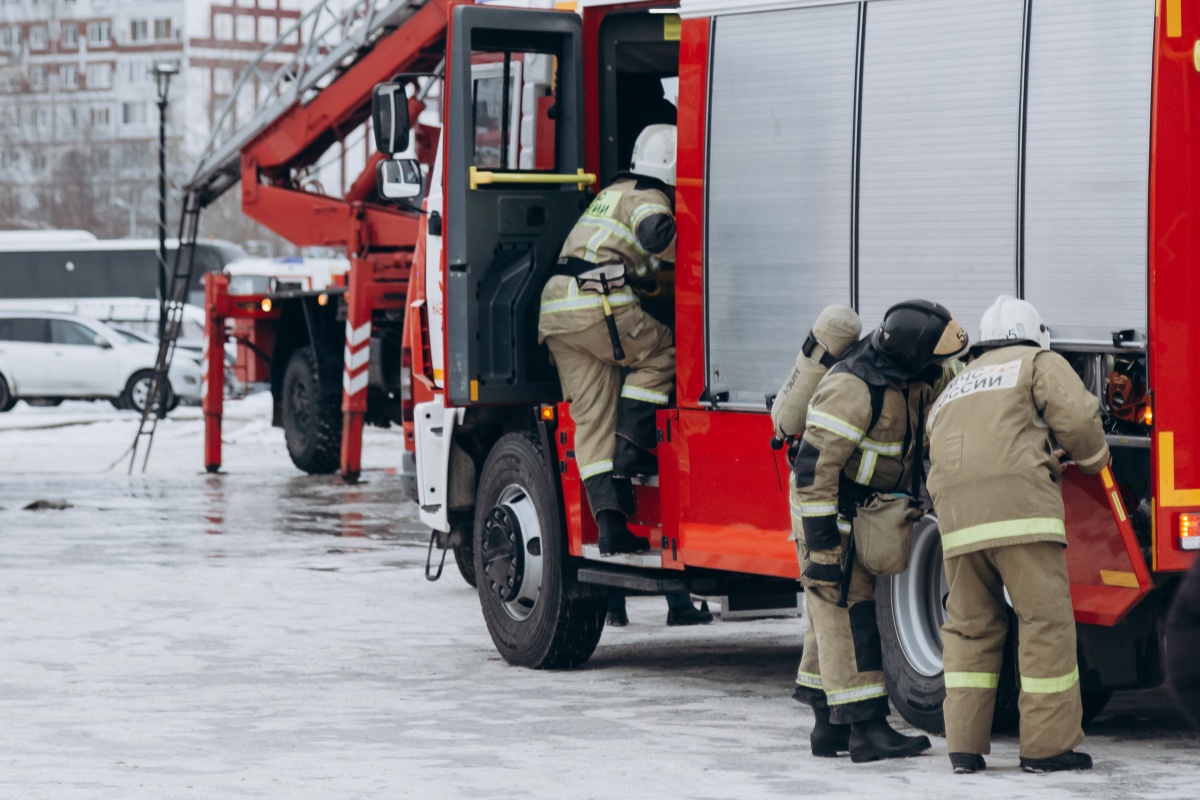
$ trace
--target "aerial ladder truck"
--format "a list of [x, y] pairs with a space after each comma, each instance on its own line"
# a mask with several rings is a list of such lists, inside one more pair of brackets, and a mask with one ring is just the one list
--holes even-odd
[[[319, 291], [288, 289], [252, 295], [231, 295], [227, 276], [213, 275], [206, 281], [207, 353], [202, 407], [205, 417], [205, 467], [213, 473], [221, 467], [221, 423], [224, 399], [223, 354], [229, 321], [237, 321], [239, 353], [251, 381], [270, 382], [273, 398], [273, 424], [284, 427], [290, 455], [297, 466], [310, 473], [339, 472], [349, 482], [360, 476], [363, 422], [385, 425], [403, 423], [400, 378], [400, 330], [414, 251], [424, 225], [418, 208], [376, 200], [376, 169], [383, 156], [363, 154], [363, 172], [338, 195], [323, 188], [318, 172], [321, 161], [350, 147], [352, 137], [364, 137], [375, 85], [394, 79], [413, 87], [406, 97], [408, 114], [415, 119], [424, 106], [423, 95], [435, 84], [443, 57], [449, 0], [360, 0], [341, 12], [342, 4], [328, 1], [314, 7], [243, 71], [226, 103], [218, 113], [208, 142], [186, 189], [185, 213], [197, 214], [240, 182], [243, 213], [299, 247], [345, 248], [351, 268], [335, 285]], [[412, 159], [428, 166], [433, 161], [432, 138], [418, 127], [413, 133]]]

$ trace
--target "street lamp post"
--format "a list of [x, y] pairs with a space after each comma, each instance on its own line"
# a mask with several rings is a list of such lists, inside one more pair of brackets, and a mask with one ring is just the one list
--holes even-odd
[[137, 231], [136, 224], [136, 215], [137, 211], [136, 206], [118, 197], [113, 196], [111, 199], [113, 204], [129, 212], [129, 238], [136, 238]]
[[159, 240], [158, 253], [159, 270], [158, 281], [160, 308], [158, 335], [161, 340], [165, 333], [168, 283], [167, 278], [168, 272], [166, 248], [166, 126], [170, 78], [179, 72], [178, 64], [167, 62], [159, 62], [154, 65], [154, 73], [156, 82], [159, 114], [159, 144], [158, 153], [159, 169], [158, 202], [158, 236]]

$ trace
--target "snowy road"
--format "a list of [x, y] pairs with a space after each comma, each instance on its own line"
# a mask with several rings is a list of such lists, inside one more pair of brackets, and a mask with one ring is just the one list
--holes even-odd
[[[801, 635], [800, 620], [771, 620], [665, 628], [665, 605], [659, 597], [630, 600], [631, 626], [607, 631], [587, 668], [564, 674], [510, 668], [492, 649], [476, 599], [451, 566], [438, 584], [424, 580], [425, 536], [394, 475], [402, 445], [399, 433], [367, 431], [364, 485], [303, 476], [290, 467], [279, 432], [265, 424], [262, 397], [229, 409], [225, 475], [207, 476], [199, 471], [202, 428], [196, 411], [185, 409], [161, 426], [148, 472], [127, 478], [124, 463], [106, 472], [134, 435], [133, 416], [80, 402], [53, 409], [18, 408], [0, 418], [0, 604], [0, 798], [691, 798], [1108, 798], [1200, 798], [1199, 738], [1186, 731], [1161, 691], [1118, 696], [1087, 732], [1097, 769], [1081, 775], [1031, 776], [1017, 770], [1015, 740], [997, 740], [986, 774], [951, 776], [942, 739], [929, 757], [861, 766], [807, 755], [811, 715], [789, 699]], [[37, 499], [69, 507], [24, 511]]]

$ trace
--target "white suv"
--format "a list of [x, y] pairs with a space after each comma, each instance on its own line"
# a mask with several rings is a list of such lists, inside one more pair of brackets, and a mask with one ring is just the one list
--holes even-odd
[[[10, 410], [18, 399], [32, 400], [35, 404], [55, 405], [65, 399], [108, 399], [118, 406], [141, 411], [145, 404], [158, 350], [157, 344], [135, 341], [99, 321], [75, 315], [29, 311], [0, 311], [0, 411]], [[168, 374], [168, 409], [179, 401], [198, 402], [200, 397], [201, 366], [193, 357], [180, 350]]]

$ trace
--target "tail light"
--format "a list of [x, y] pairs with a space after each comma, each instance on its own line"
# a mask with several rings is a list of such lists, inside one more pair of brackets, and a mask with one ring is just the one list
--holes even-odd
[[414, 418], [414, 399], [412, 375], [412, 349], [405, 345], [401, 350], [400, 392], [401, 396], [402, 417], [403, 423], [412, 423]]
[[420, 329], [420, 342], [423, 371], [426, 378], [431, 383], [435, 383], [435, 377], [432, 360], [428, 315], [426, 303], [419, 305], [418, 314]]
[[1186, 512], [1178, 515], [1178, 529], [1181, 550], [1200, 550], [1200, 512]]

